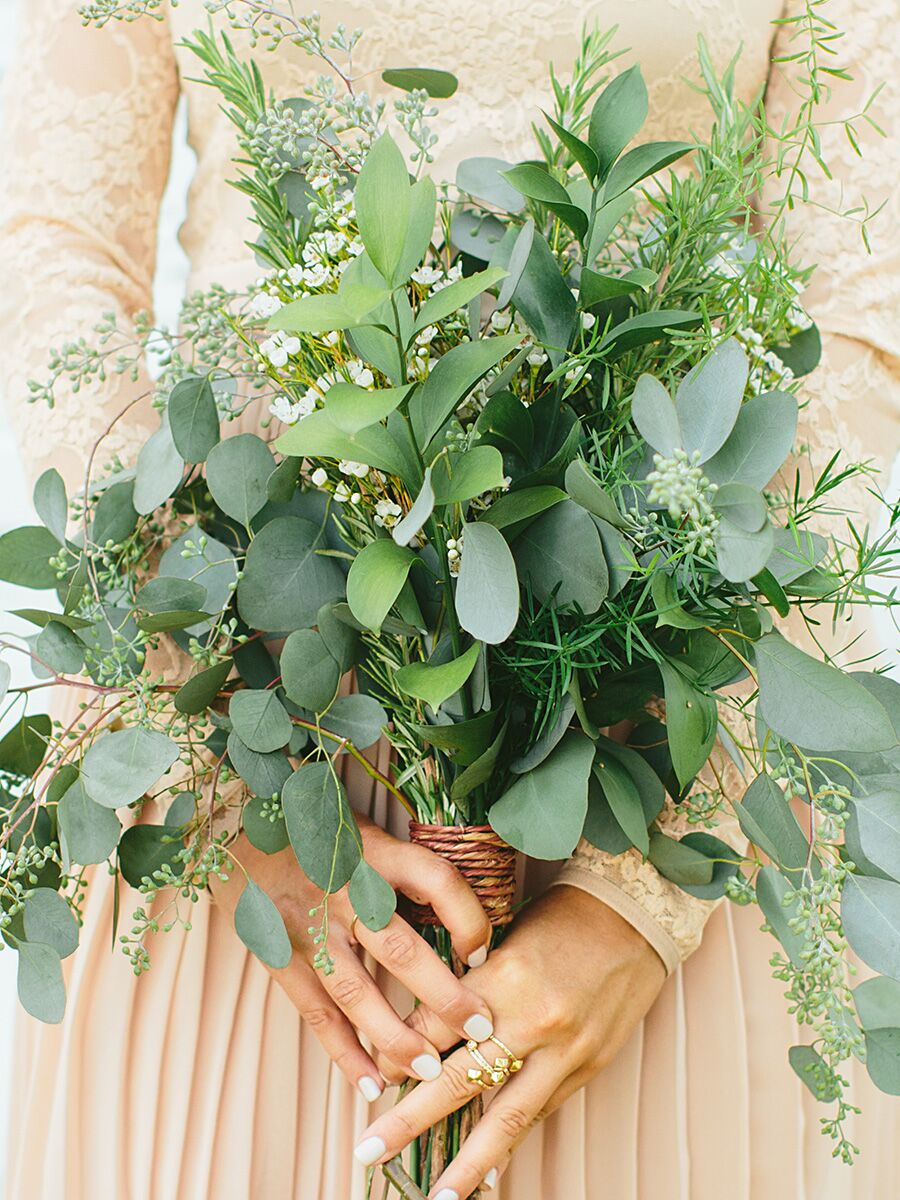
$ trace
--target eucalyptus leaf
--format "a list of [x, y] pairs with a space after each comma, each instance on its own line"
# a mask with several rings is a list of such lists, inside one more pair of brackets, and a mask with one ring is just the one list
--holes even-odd
[[106, 861], [117, 846], [121, 832], [121, 825], [115, 812], [96, 803], [88, 794], [80, 777], [70, 786], [59, 800], [58, 819], [70, 859], [83, 866]]
[[[374, 697], [359, 693], [352, 693], [338, 698], [321, 718], [321, 726], [334, 734], [350, 742], [357, 750], [364, 750], [375, 744], [382, 735], [383, 729], [388, 723], [387, 713]], [[333, 744], [327, 747], [329, 752], [333, 752]]]
[[758, 575], [765, 567], [771, 556], [774, 545], [774, 531], [767, 522], [759, 531], [751, 533], [732, 522], [729, 518], [721, 516], [714, 534], [717, 567], [725, 579], [737, 583], [746, 582]]
[[247, 747], [259, 753], [273, 752], [286, 746], [291, 737], [292, 729], [290, 718], [273, 690], [248, 689], [238, 690], [231, 698], [229, 705], [229, 714], [234, 730]]
[[68, 514], [68, 503], [64, 481], [58, 471], [51, 467], [44, 471], [35, 484], [33, 492], [33, 504], [38, 516], [46, 527], [61, 544], [65, 543]]
[[519, 776], [502, 797], [490, 807], [489, 816], [491, 826], [510, 845], [534, 858], [553, 860], [565, 858], [571, 854], [582, 832], [587, 811], [588, 784], [594, 753], [594, 743], [582, 733], [570, 732], [549, 757], [531, 771]]
[[444, 99], [451, 97], [457, 91], [458, 79], [451, 73], [444, 70], [418, 67], [414, 68], [390, 68], [382, 72], [383, 82], [406, 91], [424, 90], [431, 98]]
[[853, 989], [853, 997], [861, 1025], [866, 1030], [884, 1028], [900, 1028], [900, 982], [884, 976], [878, 976], [863, 981]]
[[712, 883], [714, 864], [703, 852], [693, 848], [683, 840], [677, 840], [659, 832], [653, 832], [649, 839], [649, 860], [665, 878], [680, 885], [703, 886]]
[[321, 713], [327, 710], [336, 698], [342, 673], [340, 667], [319, 631], [307, 629], [294, 631], [286, 640], [280, 656], [280, 665], [284, 689], [290, 700], [313, 713]]
[[506, 212], [513, 213], [520, 211], [524, 206], [522, 194], [504, 179], [504, 172], [510, 169], [512, 164], [494, 157], [474, 157], [461, 160], [456, 173], [456, 184], [459, 190], [489, 203]]
[[42, 662], [47, 663], [58, 675], [76, 675], [81, 671], [84, 661], [84, 646], [74, 633], [63, 624], [57, 621], [49, 621], [37, 637], [35, 648], [37, 656]]
[[860, 842], [863, 852], [869, 861], [896, 880], [900, 877], [900, 789], [893, 791], [877, 791], [857, 796], [854, 803]]
[[292, 956], [292, 948], [282, 916], [272, 900], [253, 880], [248, 879], [235, 908], [234, 919], [235, 930], [243, 943], [264, 963], [274, 969], [280, 969], [288, 966]]
[[112, 809], [123, 807], [140, 799], [153, 787], [178, 759], [179, 747], [171, 738], [160, 732], [138, 725], [106, 734], [92, 743], [84, 756], [82, 767], [82, 780], [89, 795], [99, 805]]
[[327, 893], [334, 893], [348, 883], [361, 858], [359, 832], [342, 783], [336, 777], [330, 763], [315, 762], [302, 765], [290, 776], [283, 788], [282, 801], [290, 842], [301, 868], [313, 884]]
[[323, 603], [343, 597], [345, 585], [344, 576], [335, 560], [318, 553], [324, 548], [320, 528], [304, 518], [286, 516], [276, 518], [264, 526], [255, 536], [248, 549], [242, 576], [237, 589], [238, 610], [247, 624], [256, 629], [283, 632], [312, 626]]
[[386, 927], [395, 913], [397, 905], [397, 897], [393, 888], [382, 875], [363, 859], [359, 860], [349, 881], [348, 895], [353, 911], [365, 927], [376, 932]]
[[258, 797], [249, 797], [242, 810], [242, 828], [252, 846], [267, 854], [277, 854], [290, 844], [283, 815], [274, 820], [270, 819], [270, 810], [263, 811], [265, 801]]
[[515, 561], [503, 534], [493, 525], [479, 521], [464, 524], [463, 547], [455, 597], [457, 616], [463, 629], [487, 644], [499, 644], [509, 637], [517, 623], [519, 611], [519, 588]]
[[157, 872], [167, 867], [176, 875], [182, 875], [184, 865], [178, 857], [184, 843], [172, 827], [139, 823], [126, 830], [120, 839], [118, 853], [120, 870], [123, 876], [132, 887], [139, 888], [146, 879], [153, 879]]
[[190, 463], [204, 462], [213, 446], [220, 441], [219, 417], [212, 387], [208, 377], [189, 376], [175, 385], [169, 397], [167, 409], [169, 426], [176, 449], [183, 460]]
[[451, 800], [458, 805], [476, 788], [488, 782], [494, 775], [505, 740], [509, 724], [505, 722], [488, 747], [455, 778], [451, 787]]
[[879, 752], [897, 746], [897, 738], [885, 709], [860, 683], [841, 670], [811, 657], [777, 633], [763, 635], [754, 645], [759, 685], [759, 711], [768, 726], [785, 739], [811, 751], [848, 750]]
[[866, 1067], [869, 1075], [875, 1085], [884, 1093], [895, 1096], [900, 1096], [900, 1028], [879, 1028], [866, 1031]]
[[606, 490], [596, 479], [585, 461], [578, 457], [570, 463], [565, 472], [565, 487], [570, 497], [583, 508], [617, 528], [627, 528], [627, 523], [618, 510], [612, 498]]
[[789, 890], [789, 886], [782, 874], [773, 866], [766, 866], [759, 871], [756, 881], [757, 900], [769, 925], [794, 967], [800, 968], [805, 964], [802, 955], [804, 948], [804, 939], [792, 929], [789, 922], [800, 917], [799, 906], [796, 898], [788, 904], [785, 903]]
[[651, 447], [665, 457], [670, 457], [681, 444], [681, 436], [676, 409], [667, 389], [650, 374], [642, 374], [639, 378], [632, 397], [632, 418], [640, 434]]
[[191, 715], [198, 715], [207, 709], [216, 700], [230, 673], [233, 666], [233, 660], [228, 658], [200, 672], [185, 682], [174, 696], [173, 702], [177, 711]]
[[256, 752], [247, 747], [235, 732], [231, 732], [227, 739], [227, 754], [233, 768], [244, 781], [252, 794], [263, 799], [269, 799], [280, 795], [285, 782], [291, 774], [291, 765], [285, 754], [281, 751], [265, 753]]
[[792, 811], [787, 797], [769, 774], [761, 773], [753, 780], [736, 809], [741, 829], [753, 843], [782, 868], [789, 870], [800, 870], [806, 867], [810, 850], [809, 842]]
[[17, 990], [20, 1003], [30, 1015], [48, 1024], [59, 1024], [65, 1015], [66, 996], [59, 953], [52, 947], [42, 943], [21, 942], [18, 948]]
[[535, 222], [530, 216], [524, 223], [515, 238], [507, 264], [507, 271], [497, 298], [497, 309], [504, 309], [513, 297], [528, 263], [535, 234]]
[[589, 514], [569, 499], [544, 513], [521, 534], [515, 545], [515, 559], [523, 582], [529, 582], [535, 597], [543, 604], [553, 598], [558, 608], [576, 607], [587, 615], [596, 612], [608, 594], [609, 574], [599, 534]]
[[649, 835], [640, 795], [635, 784], [627, 770], [614, 758], [600, 751], [594, 761], [593, 774], [602, 789], [613, 815], [631, 844], [646, 857], [649, 851]]
[[62, 959], [76, 951], [79, 941], [79, 926], [70, 906], [57, 891], [42, 886], [32, 891], [25, 900], [24, 913], [24, 925], [27, 941], [34, 943], [43, 943], [52, 947]]
[[775, 391], [752, 397], [741, 406], [734, 426], [723, 445], [704, 465], [704, 473], [711, 482], [720, 486], [732, 482], [738, 482], [760, 490], [767, 485], [789, 456], [796, 434], [798, 411], [796, 398], [788, 393]]
[[185, 463], [176, 446], [169, 425], [165, 422], [141, 447], [137, 459], [133, 498], [134, 507], [140, 515], [150, 515], [168, 499], [178, 487], [183, 477]]
[[[194, 581], [205, 590], [205, 601], [198, 607], [209, 613], [222, 612], [228, 604], [238, 577], [238, 567], [231, 549], [221, 542], [205, 533], [198, 525], [188, 529], [170, 544], [161, 556], [159, 564], [159, 576]], [[204, 622], [199, 628], [190, 631], [199, 635], [210, 628], [209, 622]]]
[[243, 433], [224, 439], [210, 450], [206, 464], [207, 484], [214, 500], [222, 511], [245, 527], [249, 527], [252, 519], [268, 502], [267, 484], [276, 464], [266, 443], [255, 434]]
[[845, 933], [851, 947], [868, 966], [892, 979], [900, 980], [900, 882], [850, 874], [846, 877], [841, 896], [841, 917]]
[[688, 372], [677, 388], [675, 406], [681, 437], [681, 445], [691, 456], [698, 454], [698, 463], [704, 463], [720, 450], [735, 427], [748, 378], [749, 364], [747, 356], [735, 338], [728, 338]]
[[823, 1103], [833, 1102], [841, 1093], [841, 1087], [835, 1076], [834, 1071], [816, 1050], [807, 1045], [796, 1045], [789, 1048], [788, 1059], [793, 1070], [817, 1100]]
[[43, 526], [23, 526], [11, 530], [0, 536], [0, 580], [20, 586], [36, 589], [55, 588], [58, 582], [56, 569], [50, 566], [49, 559], [60, 553], [60, 545], [53, 533]]

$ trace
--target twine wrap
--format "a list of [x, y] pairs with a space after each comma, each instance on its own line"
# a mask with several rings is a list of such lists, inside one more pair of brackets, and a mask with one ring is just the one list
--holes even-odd
[[[410, 841], [425, 847], [449, 861], [459, 870], [479, 899], [492, 925], [496, 927], [506, 926], [513, 918], [512, 908], [516, 889], [516, 851], [502, 840], [490, 826], [445, 826], [422, 824], [410, 821]], [[431, 906], [412, 905], [412, 919], [419, 925], [441, 925]]]

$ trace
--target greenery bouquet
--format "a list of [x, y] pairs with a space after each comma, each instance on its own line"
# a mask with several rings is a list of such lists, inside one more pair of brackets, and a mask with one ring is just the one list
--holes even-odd
[[[819, 335], [798, 301], [809, 272], [792, 262], [780, 219], [796, 188], [813, 104], [775, 146], [759, 105], [743, 106], [700, 48], [702, 78], [716, 120], [708, 141], [632, 144], [648, 113], [640, 69], [611, 74], [611, 36], [588, 32], [569, 79], [550, 78], [552, 102], [529, 161], [464, 160], [452, 186], [429, 177], [436, 101], [455, 92], [456, 78], [440, 69], [386, 69], [383, 79], [398, 90], [391, 133], [384, 104], [356, 91], [351, 60], [359, 32], [322, 35], [318, 19], [279, 15], [266, 3], [212, 3], [271, 49], [287, 41], [329, 67], [301, 98], [275, 98], [226, 35], [199, 30], [188, 43], [238, 132], [235, 185], [252, 208], [261, 278], [243, 293], [215, 289], [188, 299], [177, 335], [136, 317], [137, 341], [104, 318], [96, 346], [81, 339], [53, 352], [49, 381], [33, 384], [33, 399], [52, 404], [59, 385], [83, 389], [156, 353], [158, 427], [132, 463], [89, 461], [83, 490], [70, 498], [54, 469], [38, 479], [33, 500], [42, 524], [0, 538], [0, 577], [56, 593], [57, 603], [19, 611], [34, 632], [3, 647], [29, 655], [40, 682], [9, 690], [0, 759], [0, 932], [18, 956], [19, 997], [33, 1016], [59, 1022], [66, 1004], [60, 960], [75, 950], [89, 865], [106, 863], [140, 894], [132, 928], [119, 937], [137, 972], [148, 969], [147, 933], [182, 923], [212, 876], [241, 872], [236, 836], [271, 854], [290, 846], [323, 900], [313, 912], [320, 970], [329, 972], [328, 898], [346, 887], [360, 922], [382, 929], [398, 903], [391, 886], [368, 864], [338, 766], [351, 755], [409, 811], [413, 836], [460, 864], [501, 933], [513, 905], [515, 851], [546, 860], [568, 857], [582, 837], [612, 854], [639, 855], [693, 896], [760, 904], [792, 1011], [814, 1034], [791, 1051], [791, 1066], [833, 1113], [823, 1123], [846, 1159], [843, 1059], [863, 1056], [878, 1087], [900, 1093], [900, 686], [876, 671], [848, 671], [786, 638], [779, 623], [790, 615], [814, 629], [824, 611], [891, 602], [873, 581], [892, 565], [891, 539], [840, 527], [839, 485], [869, 468], [833, 461], [815, 478], [791, 461], [804, 377], [818, 361]], [[286, 965], [292, 949], [279, 911], [249, 874], [234, 918], [238, 936], [269, 966]], [[463, 1113], [385, 1169], [401, 1193], [414, 1197], [464, 1136]], [[35, 694], [64, 684], [83, 697], [74, 720], [66, 724], [26, 708]], [[793, 182], [765, 222], [753, 205], [763, 179], [780, 172]], [[87, 22], [153, 14], [158, 2], [85, 5]], [[695, 828], [676, 839], [657, 823], [665, 805], [677, 805]], [[847, 944], [879, 974], [851, 991]], [[743, 784], [727, 788], [710, 756], [718, 743]], [[741, 826], [740, 849], [714, 832], [726, 807]], [[433, 946], [452, 962], [447, 933], [420, 911]], [[383, 773], [364, 752], [385, 736], [393, 752]], [[160, 648], [180, 652], [180, 678], [160, 673]], [[163, 824], [140, 818], [146, 796], [166, 801]], [[222, 435], [249, 408], [262, 432]]]

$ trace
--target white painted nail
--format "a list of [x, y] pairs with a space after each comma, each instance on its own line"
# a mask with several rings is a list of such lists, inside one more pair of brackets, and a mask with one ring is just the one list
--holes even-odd
[[463, 1030], [467, 1037], [478, 1042], [487, 1041], [493, 1033], [493, 1026], [490, 1019], [481, 1014], [474, 1014], [463, 1024]]
[[467, 965], [471, 968], [476, 968], [482, 966], [486, 962], [488, 954], [488, 946], [482, 946], [475, 950], [467, 959]]
[[357, 1085], [360, 1092], [367, 1101], [371, 1103], [377, 1100], [381, 1095], [383, 1089], [373, 1077], [363, 1076], [358, 1081]]
[[459, 1195], [455, 1190], [448, 1188], [444, 1188], [440, 1190], [432, 1200], [459, 1200]]
[[499, 1176], [497, 1168], [492, 1168], [485, 1176], [482, 1186], [487, 1189], [492, 1189], [496, 1186]]
[[421, 1079], [427, 1081], [433, 1081], [439, 1078], [442, 1072], [442, 1064], [440, 1060], [432, 1055], [423, 1053], [412, 1060], [411, 1067], [415, 1074]]
[[373, 1135], [357, 1145], [353, 1152], [356, 1159], [364, 1166], [370, 1166], [377, 1162], [386, 1152], [386, 1144], [382, 1139]]

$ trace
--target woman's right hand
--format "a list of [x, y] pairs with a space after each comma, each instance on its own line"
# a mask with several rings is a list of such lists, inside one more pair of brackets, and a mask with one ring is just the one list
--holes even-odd
[[[396, 913], [385, 928], [374, 933], [354, 919], [346, 887], [329, 899], [328, 951], [335, 967], [328, 975], [312, 966], [317, 948], [310, 933], [310, 909], [322, 903], [322, 893], [304, 876], [290, 847], [270, 856], [253, 848], [243, 834], [232, 848], [236, 858], [279, 908], [293, 947], [291, 962], [283, 969], [267, 968], [314, 1030], [331, 1058], [369, 1102], [381, 1095], [384, 1083], [377, 1067], [356, 1036], [361, 1033], [407, 1077], [431, 1081], [441, 1076], [441, 1058], [431, 1041], [401, 1020], [354, 951], [358, 943], [460, 1036], [485, 1040], [493, 1030], [492, 1016], [484, 1001], [461, 982], [423, 939]], [[450, 933], [455, 951], [470, 967], [485, 962], [491, 929], [480, 902], [454, 867], [425, 848], [398, 840], [371, 822], [359, 819], [365, 858], [392, 886], [418, 904], [430, 904]], [[215, 886], [215, 899], [232, 914], [245, 884], [242, 872], [234, 870], [228, 882]]]

